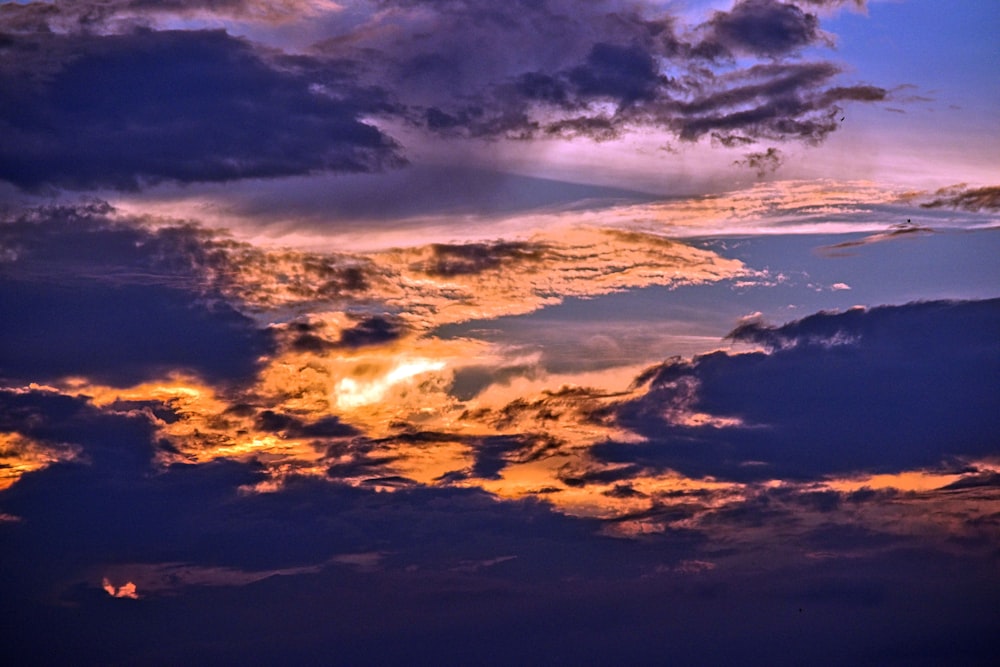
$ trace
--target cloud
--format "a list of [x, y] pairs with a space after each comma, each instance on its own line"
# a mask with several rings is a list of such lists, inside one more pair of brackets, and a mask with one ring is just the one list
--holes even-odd
[[922, 208], [939, 208], [944, 207], [962, 209], [975, 212], [985, 209], [989, 211], [1000, 210], [1000, 186], [988, 186], [988, 187], [964, 189], [960, 187], [939, 192], [937, 194], [946, 195], [925, 203], [920, 204]]
[[798, 6], [772, 0], [741, 0], [728, 12], [715, 12], [708, 22], [709, 36], [699, 44], [698, 51], [714, 55], [727, 55], [738, 53], [774, 57], [786, 54], [818, 41], [820, 37], [818, 18], [801, 10]]
[[843, 256], [847, 253], [840, 252], [844, 249], [904, 238], [912, 238], [923, 235], [935, 233], [932, 228], [913, 223], [908, 218], [906, 223], [897, 223], [892, 225], [888, 231], [871, 234], [861, 238], [842, 242], [823, 247], [819, 250], [828, 256]]
[[774, 173], [781, 165], [783, 161], [783, 155], [780, 150], [770, 146], [765, 152], [757, 152], [747, 153], [743, 160], [734, 161], [734, 165], [746, 167], [756, 171], [758, 177], [763, 177], [769, 172]]
[[282, 176], [323, 171], [369, 171], [400, 162], [394, 142], [359, 117], [386, 105], [378, 93], [359, 88], [346, 68], [327, 62], [320, 77], [307, 59], [265, 56], [250, 43], [221, 31], [157, 31], [138, 29], [117, 35], [32, 33], [11, 35], [0, 75], [0, 126], [6, 139], [0, 149], [0, 177], [22, 188], [35, 191], [50, 186], [73, 189], [109, 188], [127, 190], [163, 181], [187, 182]]
[[827, 7], [837, 8], [842, 6], [852, 4], [860, 10], [866, 9], [867, 5], [867, 0], [796, 0], [800, 4], [810, 5], [822, 8]]
[[[821, 140], [836, 128], [840, 102], [881, 100], [887, 91], [871, 86], [829, 86], [841, 69], [830, 62], [800, 63], [781, 59], [805, 46], [826, 42], [815, 17], [790, 4], [754, 0], [737, 4], [731, 12], [717, 12], [701, 32], [683, 25], [676, 15], [658, 14], [612, 0], [581, 4], [555, 0], [502, 7], [478, 0], [453, 3], [384, 2], [387, 12], [352, 39], [331, 40], [325, 48], [342, 59], [353, 49], [364, 48], [375, 58], [369, 72], [370, 81], [392, 92], [409, 111], [410, 122], [445, 136], [528, 138], [585, 136], [604, 141], [636, 128], [657, 128], [693, 142], [713, 130], [748, 138]], [[735, 67], [714, 62], [731, 50], [765, 60]]]
[[504, 263], [516, 263], [537, 262], [545, 257], [546, 245], [531, 244], [526, 242], [500, 242], [493, 243], [445, 244], [435, 244], [431, 246], [432, 258], [422, 269], [430, 275], [445, 277], [481, 273], [485, 271], [499, 269]]
[[[561, 0], [499, 6], [482, 0], [441, 3], [382, 2], [357, 6], [349, 19], [318, 23], [309, 34], [330, 30], [329, 40], [283, 52], [219, 30], [166, 29], [200, 14], [273, 22], [305, 19], [315, 10], [325, 17], [341, 16], [337, 5], [307, 2], [267, 3], [246, 2], [154, 4], [135, 2], [5, 5], [0, 24], [7, 29], [7, 56], [0, 70], [0, 126], [7, 140], [0, 149], [0, 178], [26, 190], [106, 188], [131, 191], [157, 183], [227, 182], [333, 172], [369, 172], [404, 164], [404, 150], [389, 131], [418, 144], [436, 136], [521, 139], [586, 136], [603, 141], [636, 129], [655, 129], [691, 142], [714, 132], [722, 141], [799, 140], [816, 143], [835, 130], [842, 103], [880, 101], [888, 94], [881, 87], [835, 83], [842, 68], [832, 63], [788, 60], [804, 46], [825, 43], [817, 18], [794, 5], [762, 0], [741, 1], [730, 12], [717, 12], [701, 30], [683, 25], [679, 17], [610, 0], [582, 4]], [[736, 66], [727, 56], [732, 52], [750, 57]]]
[[952, 458], [991, 455], [1000, 399], [992, 378], [1000, 369], [996, 332], [1000, 326], [1000, 300], [961, 302], [933, 302], [832, 313], [820, 313], [776, 328], [757, 321], [744, 323], [730, 335], [736, 340], [764, 345], [770, 352], [733, 355], [722, 352], [656, 366], [637, 381], [650, 383], [647, 395], [622, 405], [618, 412], [619, 423], [645, 436], [647, 443], [599, 444], [591, 450], [599, 460], [676, 470], [693, 477], [711, 476], [726, 480], [813, 479], [858, 472], [890, 472], [934, 466]]
[[729, 142], [738, 145], [748, 140], [772, 139], [797, 139], [812, 143], [821, 141], [838, 127], [837, 117], [841, 111], [839, 102], [860, 99], [874, 101], [884, 98], [885, 91], [877, 87], [865, 86], [824, 88], [823, 86], [840, 72], [837, 66], [827, 62], [779, 63], [754, 65], [744, 70], [714, 79], [687, 100], [665, 104], [666, 110], [677, 110], [670, 121], [682, 139], [695, 140], [709, 133], [724, 143]]
[[291, 438], [321, 438], [351, 436], [358, 435], [359, 431], [348, 425], [344, 424], [335, 416], [325, 417], [311, 423], [307, 423], [296, 417], [271, 410], [264, 410], [257, 415], [257, 425], [261, 430], [269, 432], [280, 432]]
[[1000, 487], [1000, 472], [993, 470], [984, 470], [964, 475], [958, 480], [941, 488], [945, 490], [982, 489], [987, 489], [995, 487]]
[[356, 325], [341, 332], [339, 344], [350, 348], [387, 343], [398, 339], [401, 335], [400, 323], [394, 318], [382, 316], [372, 316], [363, 319]]
[[[626, 189], [596, 186], [494, 171], [479, 168], [412, 164], [405, 168], [373, 173], [344, 173], [287, 179], [271, 182], [257, 180], [216, 185], [190, 185], [171, 190], [161, 187], [153, 195], [166, 211], [176, 212], [190, 199], [211, 198], [213, 210], [226, 215], [221, 226], [278, 223], [282, 229], [310, 229], [328, 233], [334, 226], [337, 231], [362, 231], [371, 240], [374, 222], [403, 221], [434, 223], [449, 216], [495, 220], [527, 211], [605, 209], [624, 202], [653, 201], [654, 196]], [[147, 211], [151, 202], [146, 198], [141, 204]], [[196, 215], [203, 218], [207, 211], [201, 210]]]
[[[808, 616], [819, 617], [795, 651], [815, 664], [838, 664], [880, 651], [892, 661], [919, 636], [924, 652], [945, 656], [959, 631], [969, 664], [993, 653], [989, 606], [995, 599], [995, 527], [983, 522], [990, 505], [972, 499], [979, 514], [958, 511], [976, 489], [949, 489], [947, 506], [930, 496], [842, 493], [790, 484], [719, 490], [674, 486], [669, 474], [651, 485], [646, 462], [563, 467], [570, 449], [545, 435], [481, 435], [459, 438], [470, 451], [469, 466], [436, 487], [394, 471], [399, 440], [433, 457], [456, 435], [415, 431], [377, 441], [350, 433], [346, 424], [314, 413], [231, 406], [274, 434], [340, 438], [326, 447], [326, 477], [289, 476], [263, 494], [248, 491], [268, 478], [261, 463], [221, 459], [199, 464], [164, 464], [158, 455], [166, 447], [160, 422], [182, 419], [182, 405], [162, 400], [158, 415], [123, 391], [112, 401], [88, 386], [94, 398], [37, 389], [0, 390], [0, 431], [49, 446], [64, 442], [79, 449], [79, 457], [32, 472], [0, 494], [0, 514], [20, 519], [1, 522], [0, 572], [6, 572], [0, 610], [10, 621], [12, 655], [30, 650], [42, 661], [145, 662], [155, 649], [158, 659], [188, 663], [294, 659], [300, 663], [328, 662], [331, 654], [354, 662], [464, 664], [485, 654], [500, 663], [529, 661], [543, 649], [573, 665], [598, 656], [601, 662], [663, 660], [728, 662], [748, 653], [771, 665], [789, 650], [787, 643], [761, 653], [759, 641]], [[650, 509], [601, 519], [568, 516], [548, 501], [506, 499], [479, 489], [529, 462], [547, 465], [568, 482], [559, 496], [594, 492], [603, 504], [645, 503]], [[597, 392], [567, 389], [511, 408], [510, 416], [587, 410]], [[771, 336], [783, 350], [792, 335], [803, 345], [837, 327], [810, 324], [809, 333], [790, 329]], [[858, 638], [856, 619], [876, 619], [904, 616], [908, 623]], [[907, 319], [887, 336], [908, 353], [896, 330], [928, 330]], [[100, 628], [121, 627], [121, 639], [110, 646]], [[620, 539], [628, 523], [646, 525], [649, 531]], [[982, 328], [972, 316], [957, 318], [955, 329]], [[116, 592], [135, 592], [137, 601], [111, 597], [104, 583]], [[831, 626], [827, 618], [851, 618], [851, 623]], [[534, 491], [547, 490], [530, 477], [524, 481]], [[316, 622], [333, 629], [317, 635]], [[942, 545], [925, 540], [940, 533]]]
[[0, 265], [0, 300], [5, 317], [0, 330], [0, 376], [25, 382], [49, 381], [69, 376], [83, 376], [125, 386], [173, 371], [190, 371], [216, 382], [246, 379], [258, 369], [259, 358], [273, 350], [272, 336], [221, 298], [211, 276], [212, 269], [221, 266], [205, 235], [192, 227], [174, 227], [153, 231], [113, 219], [110, 207], [97, 202], [89, 205], [37, 209], [0, 222], [0, 246], [5, 253]]
[[182, 17], [189, 19], [201, 16], [216, 18], [234, 18], [246, 21], [278, 24], [313, 15], [322, 10], [334, 11], [339, 7], [330, 0], [152, 0], [63, 0], [58, 3], [37, 2], [17, 3], [6, 3], [0, 7], [0, 22], [11, 32], [108, 32]]
[[559, 451], [561, 442], [551, 436], [539, 435], [507, 436], [488, 436], [471, 442], [475, 457], [471, 472], [474, 477], [490, 479], [500, 479], [499, 473], [510, 463], [528, 463], [549, 456]]

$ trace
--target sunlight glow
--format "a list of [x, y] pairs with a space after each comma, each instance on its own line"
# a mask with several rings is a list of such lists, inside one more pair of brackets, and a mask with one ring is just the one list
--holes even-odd
[[393, 386], [405, 381], [409, 381], [417, 376], [428, 372], [440, 370], [445, 367], [445, 362], [426, 359], [414, 359], [401, 362], [383, 376], [369, 380], [360, 380], [353, 378], [343, 378], [337, 385], [335, 392], [337, 407], [343, 410], [350, 410], [380, 401]]

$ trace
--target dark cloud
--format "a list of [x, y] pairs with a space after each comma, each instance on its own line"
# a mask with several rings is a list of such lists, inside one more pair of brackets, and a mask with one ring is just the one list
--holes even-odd
[[[645, 444], [601, 444], [592, 451], [604, 461], [674, 469], [691, 476], [711, 476], [735, 480], [818, 478], [837, 474], [891, 472], [936, 466], [947, 459], [995, 454], [994, 432], [1000, 427], [1000, 397], [994, 379], [1000, 371], [1000, 300], [965, 302], [933, 302], [815, 315], [776, 328], [751, 320], [730, 334], [735, 340], [765, 345], [770, 352], [735, 355], [715, 353], [687, 361], [675, 360], [656, 368], [638, 380], [651, 383], [647, 395], [620, 408], [619, 421], [648, 438]], [[741, 425], [687, 422], [684, 415], [697, 411], [712, 417], [738, 419]]]
[[783, 154], [776, 148], [770, 147], [764, 152], [754, 152], [746, 154], [743, 160], [734, 161], [734, 165], [746, 167], [755, 171], [759, 177], [763, 177], [769, 172], [774, 173], [781, 165], [783, 161]]
[[605, 208], [623, 203], [652, 201], [655, 196], [631, 190], [565, 182], [469, 167], [415, 165], [378, 173], [348, 173], [284, 179], [270, 183], [262, 181], [228, 183], [223, 185], [188, 185], [176, 192], [181, 197], [204, 192], [206, 196], [218, 198], [226, 213], [246, 220], [325, 228], [335, 219], [340, 227], [366, 225], [370, 221], [414, 219], [418, 222], [432, 216], [468, 214], [479, 217], [490, 217], [541, 209], [575, 210]]
[[295, 438], [325, 438], [351, 436], [360, 435], [355, 428], [343, 423], [335, 416], [326, 417], [312, 422], [304, 421], [294, 416], [269, 410], [263, 410], [257, 415], [256, 424], [263, 431], [275, 433], [281, 433], [288, 437]]
[[0, 309], [5, 314], [0, 329], [0, 376], [23, 382], [41, 381], [80, 375], [116, 385], [127, 385], [175, 370], [188, 370], [213, 381], [247, 379], [256, 371], [259, 358], [273, 351], [272, 337], [226, 301], [213, 283], [211, 269], [224, 263], [206, 234], [193, 228], [165, 228], [156, 232], [113, 220], [111, 208], [97, 204], [36, 210], [0, 223], [0, 246], [5, 254], [0, 265]]
[[604, 495], [614, 498], [622, 499], [629, 498], [643, 498], [648, 497], [648, 495], [637, 490], [628, 484], [616, 484], [612, 489], [604, 492]]
[[819, 21], [815, 15], [804, 12], [795, 4], [779, 2], [772, 0], [743, 0], [736, 3], [730, 12], [715, 12], [708, 23], [709, 36], [696, 47], [701, 52], [713, 55], [748, 54], [772, 57], [780, 56], [816, 42], [820, 40]]
[[268, 23], [281, 23], [309, 14], [311, 0], [61, 0], [57, 2], [7, 2], [0, 6], [0, 22], [5, 32], [22, 33], [108, 33], [140, 27], [149, 27], [157, 23], [209, 15], [216, 19], [231, 18]]
[[905, 223], [897, 223], [891, 226], [888, 231], [868, 235], [859, 239], [841, 242], [820, 248], [820, 252], [831, 257], [848, 255], [842, 251], [849, 248], [862, 246], [880, 242], [905, 238], [912, 238], [923, 235], [934, 233], [934, 229], [914, 223], [908, 219]]
[[[218, 664], [289, 661], [299, 664], [493, 664], [532, 663], [543, 653], [552, 664], [636, 662], [776, 664], [792, 652], [816, 665], [862, 664], [874, 654], [885, 665], [940, 664], [958, 656], [963, 664], [987, 665], [995, 655], [996, 561], [947, 550], [905, 549], [885, 534], [838, 524], [827, 493], [766, 489], [720, 509], [708, 530], [729, 529], [724, 540], [711, 540], [694, 530], [669, 529], [633, 540], [602, 538], [596, 531], [612, 522], [559, 515], [544, 502], [500, 500], [474, 488], [422, 488], [396, 476], [374, 475], [358, 488], [315, 478], [291, 478], [276, 491], [253, 495], [239, 490], [264, 478], [258, 465], [228, 461], [154, 468], [155, 436], [149, 419], [97, 409], [85, 399], [38, 391], [0, 393], [0, 428], [48, 441], [81, 445], [87, 462], [55, 464], [0, 492], [0, 512], [21, 520], [0, 522], [0, 580], [5, 588], [0, 600], [7, 654], [41, 664]], [[687, 494], [679, 504], [664, 501], [631, 520], [689, 521], [705, 511], [697, 494]], [[117, 587], [134, 580], [140, 600], [113, 599], [100, 586], [105, 576]], [[829, 518], [797, 537], [793, 507]], [[755, 525], [783, 536], [748, 544], [745, 531]], [[783, 549], [823, 551], [823, 559], [789, 558]], [[431, 443], [441, 434], [412, 434]], [[636, 497], [619, 484], [616, 497]], [[509, 457], [513, 441], [496, 448]], [[914, 641], [924, 657], [915, 661]]]
[[1000, 472], [989, 470], [964, 475], [958, 480], [947, 485], [941, 488], [947, 490], [956, 490], [1000, 487]]
[[[0, 24], [8, 30], [0, 82], [0, 127], [6, 139], [0, 151], [0, 177], [22, 188], [137, 188], [160, 182], [217, 182], [332, 172], [367, 172], [402, 163], [400, 146], [367, 119], [403, 120], [444, 136], [526, 139], [551, 136], [609, 139], [635, 128], [654, 127], [693, 141], [711, 132], [725, 138], [819, 141], [835, 129], [841, 102], [884, 100], [883, 88], [834, 85], [840, 69], [828, 62], [804, 63], [781, 59], [823, 39], [816, 18], [793, 4], [748, 0], [715, 15], [701, 30], [687, 31], [673, 19], [614, 0], [580, 3], [558, 0], [498, 5], [482, 0], [441, 3], [381, 2], [382, 11], [368, 14], [364, 7], [338, 28], [339, 34], [305, 55], [287, 55], [220, 31], [154, 30], [145, 18], [203, 10], [268, 19], [266, 4], [245, 2], [152, 4], [132, 2], [74, 3], [58, 9], [33, 3], [2, 12]], [[747, 66], [715, 62], [731, 52], [752, 56]], [[273, 10], [276, 17], [309, 9], [291, 1]]]
[[41, 390], [23, 391], [4, 388], [0, 390], [0, 432], [17, 433], [43, 443], [59, 447], [70, 445], [82, 446], [83, 460], [89, 464], [116, 470], [142, 468], [148, 464], [156, 449], [153, 427], [148, 417], [134, 413], [126, 414], [99, 411], [84, 399]]
[[972, 211], [979, 211], [984, 209], [993, 211], [1000, 210], [1000, 186], [988, 186], [988, 187], [965, 189], [958, 188], [952, 191], [946, 190], [937, 194], [946, 195], [920, 205], [924, 208], [939, 208], [944, 207], [962, 209]]
[[30, 190], [51, 186], [76, 189], [99, 188], [131, 189], [161, 181], [229, 181], [242, 178], [283, 176], [325, 170], [366, 172], [396, 161], [394, 142], [358, 117], [385, 105], [378, 95], [355, 86], [348, 71], [327, 62], [321, 75], [316, 75], [315, 64], [301, 58], [265, 58], [250, 44], [220, 31], [156, 31], [141, 29], [121, 34], [25, 34], [10, 36], [0, 76], [0, 127], [6, 139], [0, 149], [0, 178]]
[[661, 80], [656, 63], [651, 53], [639, 47], [625, 47], [613, 44], [597, 43], [592, 48], [583, 63], [568, 72], [567, 79], [574, 87], [574, 93], [581, 98], [603, 97], [617, 100], [625, 106], [640, 101], [648, 101], [656, 98], [658, 85]]
[[666, 104], [666, 109], [675, 111], [671, 121], [682, 139], [695, 140], [708, 133], [723, 143], [732, 142], [738, 145], [748, 140], [769, 139], [776, 140], [794, 138], [814, 143], [822, 140], [838, 127], [837, 117], [842, 110], [838, 102], [871, 96], [873, 101], [884, 98], [886, 91], [871, 86], [823, 88], [841, 70], [830, 62], [775, 63], [752, 66], [735, 77], [727, 77], [725, 86], [713, 86], [688, 101]]
[[526, 463], [548, 457], [559, 451], [561, 444], [557, 439], [544, 435], [521, 435], [519, 436], [493, 436], [472, 440], [470, 444], [474, 451], [475, 461], [470, 474], [476, 477], [487, 479], [500, 479], [499, 473], [508, 465], [514, 463]]
[[[613, 138], [633, 128], [652, 127], [669, 130], [690, 141], [712, 132], [748, 138], [821, 140], [835, 129], [841, 101], [881, 101], [887, 92], [872, 86], [830, 86], [840, 69], [829, 62], [805, 63], [781, 60], [807, 46], [826, 42], [815, 17], [790, 4], [759, 0], [739, 3], [731, 12], [719, 12], [699, 31], [684, 31], [671, 15], [654, 16], [628, 4], [606, 0], [581, 5], [557, 0], [503, 5], [476, 0], [444, 3], [387, 2], [395, 30], [392, 43], [359, 32], [359, 40], [380, 65], [372, 80], [393, 92], [410, 110], [410, 120], [434, 132], [450, 135], [525, 139], [540, 136]], [[714, 62], [733, 52], [765, 60], [736, 68]], [[327, 45], [331, 53], [347, 58], [346, 44], [359, 49], [359, 41], [336, 40]]]
[[368, 345], [374, 345], [386, 343], [396, 340], [402, 335], [402, 322], [397, 318], [389, 316], [371, 316], [362, 319], [353, 327], [343, 330], [340, 335], [339, 345], [344, 347], [355, 348]]
[[867, 5], [867, 0], [796, 0], [797, 4], [809, 5], [823, 8], [824, 7], [840, 7], [846, 5], [853, 5], [860, 10], [864, 10]]
[[516, 264], [537, 261], [541, 259], [547, 249], [546, 245], [517, 241], [499, 241], [490, 243], [444, 244], [435, 244], [431, 245], [432, 257], [421, 270], [433, 276], [450, 276], [471, 275], [498, 269], [507, 264]]
[[641, 466], [633, 465], [627, 465], [618, 467], [584, 470], [575, 470], [571, 468], [565, 468], [560, 471], [559, 478], [566, 485], [572, 487], [581, 487], [591, 484], [605, 484], [614, 483], [633, 478], [643, 470]]
[[[319, 353], [339, 348], [356, 348], [393, 342], [401, 338], [405, 331], [404, 323], [396, 316], [388, 314], [381, 315], [355, 316], [356, 324], [342, 329], [335, 333], [327, 331], [327, 327], [321, 323], [297, 322], [290, 325], [288, 329], [291, 336], [291, 348], [297, 351]], [[330, 340], [334, 335], [337, 340]]]

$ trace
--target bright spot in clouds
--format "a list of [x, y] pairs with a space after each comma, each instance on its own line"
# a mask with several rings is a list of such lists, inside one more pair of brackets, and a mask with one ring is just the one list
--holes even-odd
[[334, 392], [337, 407], [343, 410], [349, 410], [374, 403], [380, 401], [391, 388], [400, 383], [410, 381], [417, 376], [428, 372], [440, 370], [445, 367], [445, 362], [426, 359], [414, 359], [400, 362], [383, 375], [369, 379], [343, 378], [337, 385]]

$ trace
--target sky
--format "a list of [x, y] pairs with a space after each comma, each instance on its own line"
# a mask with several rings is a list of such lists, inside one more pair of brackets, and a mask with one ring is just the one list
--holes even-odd
[[363, 664], [993, 665], [1000, 650], [1000, 91], [996, 83], [1000, 5], [987, 0], [509, 0], [70, 0], [0, 3], [0, 642], [12, 664]]

